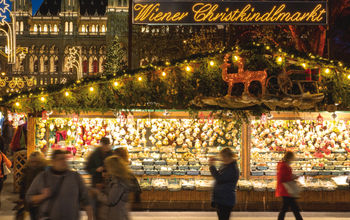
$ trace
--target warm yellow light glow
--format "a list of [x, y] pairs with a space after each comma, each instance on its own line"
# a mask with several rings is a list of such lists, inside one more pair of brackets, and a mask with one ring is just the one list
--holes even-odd
[[210, 61], [209, 64], [210, 66], [214, 66], [215, 64], [215, 62], [214, 61]]
[[189, 71], [187, 72], [191, 71], [191, 67], [190, 66], [186, 66], [186, 71]]
[[282, 63], [283, 59], [282, 57], [278, 57], [277, 60], [278, 63]]
[[238, 56], [234, 56], [235, 61], [238, 61], [239, 59], [239, 57]]
[[18, 107], [21, 105], [19, 104], [21, 103], [17, 102], [14, 104]]
[[162, 74], [162, 76], [166, 77], [164, 76], [166, 76], [166, 72], [163, 71]]
[[350, 73], [347, 77], [350, 81]]
[[326, 70], [325, 68], [325, 73], [328, 73], [326, 74], [330, 73], [330, 69], [328, 67]]
[[45, 102], [46, 101], [45, 97], [41, 97], [40, 100], [41, 102]]
[[270, 46], [266, 46], [266, 50], [270, 50]]
[[116, 88], [119, 84], [116, 80], [113, 84]]
[[4, 72], [2, 72], [1, 75], [4, 76], [7, 74]]
[[301, 65], [305, 68], [307, 67], [306, 63], [302, 63]]
[[68, 91], [66, 91], [65, 94], [66, 98], [67, 97], [70, 95]]
[[93, 89], [95, 88], [91, 87], [89, 88], [90, 92], [93, 92], [95, 90]]
[[182, 42], [185, 44], [188, 42], [185, 40]]
[[340, 62], [339, 61], [339, 66], [342, 67], [344, 65]]
[[138, 77], [138, 81], [142, 81], [142, 77]]

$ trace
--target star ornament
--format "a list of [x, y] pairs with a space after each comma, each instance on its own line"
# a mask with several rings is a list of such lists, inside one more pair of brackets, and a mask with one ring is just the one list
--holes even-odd
[[5, 24], [6, 15], [1, 14], [1, 11], [0, 14], [0, 24], [1, 26]]
[[[77, 47], [71, 47], [73, 48], [69, 48], [69, 54], [72, 55], [79, 53], [78, 52], [76, 48]], [[0, 0], [0, 1], [1, 1], [2, 0]]]
[[7, 2], [6, 4], [6, 0], [0, 0], [0, 15], [1, 17], [1, 13], [7, 13], [5, 12], [10, 10], [9, 9], [10, 6]]

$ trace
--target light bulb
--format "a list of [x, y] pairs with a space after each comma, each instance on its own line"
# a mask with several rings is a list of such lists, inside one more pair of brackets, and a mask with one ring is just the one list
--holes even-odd
[[347, 77], [350, 81], [350, 73]]
[[270, 50], [270, 46], [266, 46], [266, 50]]
[[239, 59], [239, 57], [238, 56], [234, 56], [235, 61], [238, 61]]
[[14, 104], [18, 107], [21, 105], [19, 104], [21, 103], [17, 102]]
[[166, 72], [163, 71], [162, 74], [162, 76], [166, 77], [164, 76], [166, 76]]
[[138, 81], [142, 81], [142, 77], [138, 77]]
[[328, 67], [326, 70], [325, 68], [325, 73], [328, 73], [326, 74], [330, 73], [330, 69]]
[[2, 72], [1, 75], [4, 76], [7, 74], [4, 72]]
[[191, 71], [191, 67], [190, 66], [186, 66], [186, 71], [189, 71], [187, 72]]
[[278, 57], [277, 60], [278, 63], [282, 63], [283, 59], [282, 57]]
[[46, 101], [45, 97], [42, 97], [40, 98], [41, 102], [45, 102]]
[[90, 92], [93, 92], [95, 90], [93, 89], [95, 88], [91, 87], [89, 88]]
[[302, 63], [301, 65], [305, 68], [306, 68], [306, 63]]
[[67, 97], [69, 96], [69, 92], [67, 90], [65, 93], [66, 98]]
[[116, 80], [113, 84], [116, 88], [119, 84]]
[[210, 61], [209, 64], [210, 66], [214, 66], [215, 64], [215, 62], [214, 61]]

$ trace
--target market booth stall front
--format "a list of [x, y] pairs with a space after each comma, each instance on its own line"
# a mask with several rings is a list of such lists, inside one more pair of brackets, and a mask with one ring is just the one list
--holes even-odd
[[346, 210], [350, 194], [347, 190], [346, 177], [350, 172], [349, 113], [336, 111], [350, 109], [348, 94], [350, 82], [348, 70], [344, 64], [309, 55], [291, 54], [269, 45], [254, 44], [221, 51], [216, 53], [196, 55], [183, 60], [150, 66], [129, 72], [122, 71], [114, 74], [85, 79], [63, 86], [57, 86], [5, 97], [2, 104], [16, 111], [34, 112], [28, 119], [28, 154], [35, 150], [44, 151], [48, 157], [54, 148], [64, 148], [70, 152], [71, 168], [85, 175], [84, 164], [91, 151], [98, 145], [101, 137], [106, 136], [111, 139], [114, 147], [127, 147], [130, 155], [130, 167], [138, 178], [143, 191], [141, 204], [136, 204], [134, 209], [159, 210], [209, 210], [212, 181], [208, 167], [208, 158], [215, 155], [224, 147], [230, 147], [237, 153], [241, 174], [239, 183], [236, 210], [276, 210], [278, 200], [274, 197], [276, 165], [286, 150], [296, 152], [298, 159], [294, 165], [294, 170], [303, 177], [299, 179], [304, 188], [301, 204], [304, 210]]
[[34, 142], [30, 145], [49, 154], [54, 149], [63, 148], [69, 150], [71, 167], [83, 175], [87, 174], [84, 169], [86, 160], [90, 153], [98, 144], [100, 138], [106, 136], [111, 139], [114, 148], [127, 147], [130, 158], [130, 166], [137, 177], [143, 190], [141, 204], [136, 204], [134, 209], [167, 210], [209, 210], [211, 190], [213, 181], [209, 173], [208, 158], [215, 155], [224, 147], [230, 147], [238, 155], [241, 177], [238, 185], [237, 210], [274, 210], [278, 208], [278, 199], [274, 197], [276, 166], [286, 148], [297, 153], [298, 159], [293, 166], [296, 174], [301, 176], [300, 181], [304, 190], [301, 203], [304, 210], [345, 210], [350, 195], [345, 177], [350, 174], [349, 150], [350, 144], [350, 113], [336, 113], [336, 119], [333, 113], [316, 113], [272, 112], [268, 119], [262, 118], [245, 123], [241, 123], [228, 117], [217, 118], [207, 112], [201, 112], [203, 118], [193, 119], [188, 112], [175, 111], [135, 112], [129, 115], [99, 114], [77, 115], [53, 114], [48, 119], [34, 118], [36, 132], [31, 134]]

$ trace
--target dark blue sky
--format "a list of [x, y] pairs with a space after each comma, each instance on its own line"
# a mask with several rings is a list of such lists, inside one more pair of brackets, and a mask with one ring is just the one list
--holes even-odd
[[[32, 0], [32, 13], [35, 14], [37, 10], [38, 10], [40, 6], [43, 1], [44, 0]], [[5, 0], [6, 2], [7, 3], [11, 5], [11, 1], [9, 0]]]
[[35, 13], [38, 9], [43, 1], [44, 0], [32, 0], [32, 2], [33, 14], [35, 14]]

